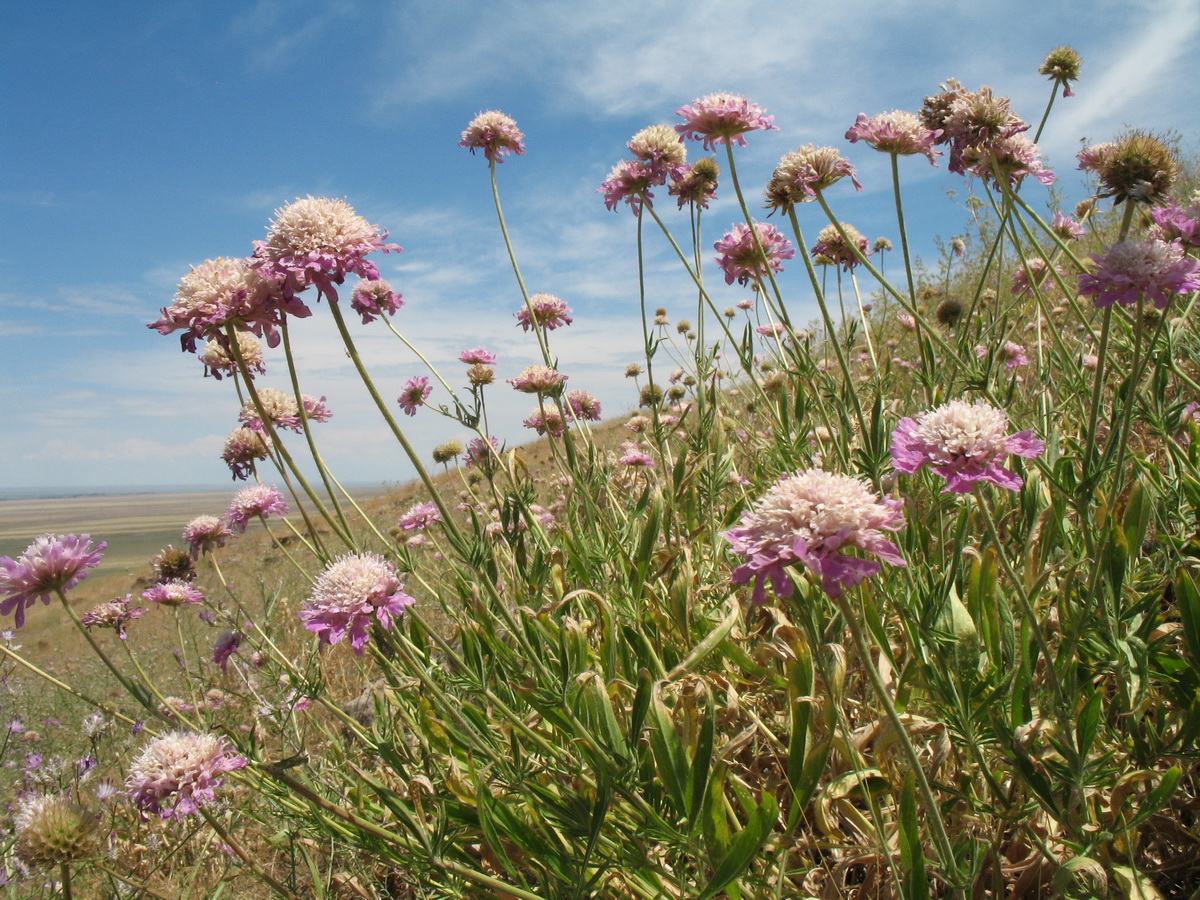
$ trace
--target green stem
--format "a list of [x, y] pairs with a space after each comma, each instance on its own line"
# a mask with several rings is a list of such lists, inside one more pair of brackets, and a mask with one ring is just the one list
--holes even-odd
[[[901, 197], [898, 163], [898, 154], [890, 153], [893, 192], [910, 304], [914, 310], [917, 304], [915, 283]], [[928, 346], [921, 329], [928, 327], [920, 318], [914, 315], [915, 333], [924, 376], [921, 380], [925, 386], [927, 403], [932, 403], [932, 380], [929, 376], [933, 371], [933, 363], [928, 357]], [[882, 278], [882, 271], [878, 277]]]
[[269, 886], [279, 895], [287, 900], [301, 900], [296, 894], [272, 876], [252, 857], [246, 851], [204, 806], [200, 806], [199, 810], [204, 818], [222, 840], [244, 864], [248, 866], [257, 878]]

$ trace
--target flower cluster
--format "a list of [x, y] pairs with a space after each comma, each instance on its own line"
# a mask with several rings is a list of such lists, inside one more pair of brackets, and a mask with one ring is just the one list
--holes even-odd
[[1033, 459], [1041, 454], [1045, 445], [1028, 430], [1009, 435], [1007, 414], [981, 400], [972, 404], [956, 399], [912, 418], [903, 418], [894, 432], [891, 453], [896, 470], [911, 475], [926, 466], [947, 480], [946, 492], [968, 493], [976, 482], [989, 482], [1011, 490], [1019, 490], [1023, 483], [1021, 477], [1002, 466], [1010, 454]]
[[187, 604], [194, 604], [203, 602], [204, 598], [202, 593], [188, 582], [180, 579], [172, 579], [155, 585], [141, 594], [143, 599], [165, 607], [176, 607]]
[[227, 437], [222, 450], [222, 458], [232, 471], [234, 480], [246, 480], [254, 469], [254, 462], [267, 458], [272, 448], [272, 443], [269, 436], [244, 426], [233, 430]]
[[301, 417], [301, 407], [292, 395], [273, 388], [262, 388], [257, 390], [258, 404], [252, 399], [246, 400], [239, 414], [239, 421], [252, 430], [258, 432], [266, 432], [258, 407], [274, 427], [287, 429], [299, 433], [303, 431], [303, 420], [327, 422], [333, 414], [327, 409], [325, 397], [316, 398], [309, 395], [301, 395], [303, 413]]
[[564, 301], [549, 293], [538, 292], [529, 297], [528, 305], [520, 308], [514, 315], [524, 331], [528, 332], [534, 326], [550, 331], [572, 324], [571, 309]]
[[546, 365], [537, 364], [526, 367], [516, 378], [507, 380], [515, 390], [525, 393], [553, 396], [561, 392], [563, 386], [569, 377]]
[[877, 150], [897, 155], [923, 154], [929, 159], [930, 163], [936, 165], [936, 157], [944, 154], [933, 149], [937, 139], [941, 134], [940, 129], [931, 130], [925, 127], [918, 116], [902, 109], [868, 118], [865, 114], [859, 114], [854, 125], [849, 128], [844, 137], [852, 143], [861, 140]]
[[713, 245], [720, 255], [715, 260], [724, 272], [726, 284], [732, 284], [735, 280], [742, 286], [753, 280], [767, 279], [769, 272], [782, 271], [782, 260], [793, 258], [795, 251], [791, 244], [774, 226], [764, 223], [755, 223], [753, 233], [745, 223], [738, 223]]
[[778, 130], [774, 123], [774, 117], [765, 114], [765, 110], [759, 106], [738, 95], [725, 92], [718, 92], [706, 96], [676, 110], [676, 114], [685, 119], [684, 123], [674, 127], [678, 133], [692, 140], [702, 140], [705, 150], [714, 150], [718, 144], [734, 144], [747, 147], [743, 134], [755, 130]]
[[192, 519], [185, 527], [181, 537], [189, 545], [192, 558], [197, 560], [203, 554], [224, 546], [228, 538], [232, 537], [232, 533], [225, 521], [218, 517], [210, 515], [202, 515]]
[[881, 571], [880, 562], [849, 554], [853, 550], [872, 554], [889, 565], [905, 566], [897, 546], [883, 533], [898, 530], [904, 525], [901, 500], [879, 497], [868, 485], [853, 477], [812, 469], [784, 477], [741, 516], [739, 524], [722, 535], [730, 544], [732, 551], [746, 557], [746, 561], [735, 569], [732, 580], [736, 585], [754, 581], [753, 602], [757, 605], [765, 602], [767, 579], [778, 598], [790, 597], [795, 590], [786, 570], [798, 563], [806, 567], [820, 580], [821, 588], [831, 597], [839, 597], [845, 588]]
[[199, 812], [200, 807], [214, 802], [216, 788], [221, 786], [225, 774], [245, 767], [249, 762], [228, 744], [225, 738], [215, 735], [178, 731], [153, 740], [132, 763], [125, 786], [130, 798], [139, 809], [157, 814], [164, 819], [180, 819]]
[[407, 381], [396, 401], [407, 416], [415, 416], [418, 408], [422, 407], [432, 392], [432, 388], [427, 377], [423, 376], [414, 376]]
[[1165, 309], [1172, 294], [1185, 294], [1200, 289], [1200, 261], [1186, 256], [1180, 243], [1152, 239], [1145, 241], [1126, 241], [1115, 244], [1103, 255], [1092, 254], [1095, 268], [1078, 276], [1079, 289], [1082, 294], [1095, 296], [1095, 304], [1100, 308], [1116, 302], [1124, 305], [1134, 305], [1142, 295], [1160, 309]]
[[378, 554], [351, 554], [340, 557], [327, 567], [314, 582], [311, 595], [298, 613], [306, 629], [317, 634], [323, 644], [335, 644], [347, 637], [356, 654], [362, 654], [369, 636], [368, 630], [373, 618], [385, 629], [390, 629], [392, 620], [416, 601], [405, 592], [393, 565]]
[[239, 533], [244, 533], [249, 521], [256, 517], [267, 518], [271, 516], [286, 516], [289, 510], [281, 492], [273, 485], [256, 484], [243, 489], [236, 494], [226, 515], [229, 526]]
[[39, 599], [49, 605], [51, 593], [69, 590], [86, 577], [88, 569], [99, 565], [107, 542], [100, 542], [93, 548], [89, 535], [55, 535], [47, 533], [39, 537], [16, 559], [7, 556], [0, 558], [0, 594], [4, 598], [0, 603], [0, 615], [15, 614], [15, 628], [24, 627], [25, 611]]
[[193, 267], [181, 280], [171, 305], [162, 309], [160, 318], [146, 326], [164, 335], [180, 331], [183, 350], [196, 352], [196, 340], [217, 337], [227, 323], [251, 331], [260, 337], [265, 335], [270, 345], [275, 347], [279, 342], [277, 328], [283, 312], [290, 312], [300, 318], [310, 313], [302, 306], [289, 306], [280, 294], [279, 286], [271, 275], [256, 271], [247, 260], [223, 257], [209, 260]]
[[831, 264], [839, 266], [847, 271], [860, 264], [863, 256], [867, 255], [868, 240], [857, 229], [846, 223], [840, 223], [841, 231], [832, 224], [822, 229], [818, 235], [818, 243], [810, 250], [814, 257], [822, 257]]
[[396, 527], [404, 531], [425, 529], [430, 525], [441, 520], [441, 514], [436, 504], [430, 501], [414, 504], [400, 516]]
[[462, 133], [459, 146], [468, 148], [473, 155], [476, 149], [482, 149], [488, 162], [503, 163], [502, 156], [508, 154], [522, 155], [526, 152], [523, 142], [524, 134], [518, 129], [514, 120], [502, 112], [491, 110], [478, 114]]
[[394, 314], [403, 304], [402, 295], [394, 291], [388, 281], [381, 279], [367, 279], [359, 282], [352, 293], [350, 307], [361, 316], [363, 324], [369, 324], [379, 317]]
[[205, 369], [205, 373], [220, 381], [224, 375], [232, 375], [238, 371], [237, 355], [240, 355], [251, 378], [254, 373], [262, 374], [266, 371], [262, 345], [251, 333], [244, 331], [236, 331], [235, 336], [237, 344], [237, 353], [233, 352], [225, 336], [219, 334], [215, 335], [209, 340], [199, 358]]
[[786, 211], [796, 204], [814, 199], [818, 193], [848, 176], [857, 190], [862, 191], [862, 185], [856, 180], [854, 167], [833, 147], [819, 147], [809, 144], [784, 155], [775, 169], [765, 191], [766, 204], [768, 208]]
[[124, 641], [127, 637], [125, 627], [126, 623], [143, 615], [145, 611], [139, 607], [132, 607], [133, 598], [131, 593], [124, 597], [118, 598], [97, 605], [81, 616], [81, 621], [89, 630], [94, 627], [103, 627], [113, 628], [119, 638]]

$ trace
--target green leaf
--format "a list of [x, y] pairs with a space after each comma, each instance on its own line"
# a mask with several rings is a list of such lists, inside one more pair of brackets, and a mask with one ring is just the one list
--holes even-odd
[[650, 730], [649, 735], [652, 754], [668, 795], [677, 813], [682, 816], [688, 813], [687, 795], [689, 780], [689, 767], [684, 747], [676, 730], [671, 713], [662, 700], [660, 694], [662, 682], [658, 682], [653, 690], [649, 707]]
[[910, 771], [906, 777], [901, 797], [900, 810], [900, 847], [902, 867], [902, 893], [905, 900], [924, 900], [929, 897], [930, 888], [927, 877], [925, 865], [924, 846], [917, 814], [917, 808], [915, 792], [915, 776]]
[[744, 827], [737, 835], [724, 858], [715, 868], [712, 876], [697, 900], [709, 900], [744, 873], [772, 832], [778, 813], [776, 800], [772, 794], [764, 793], [759, 804], [751, 813]]
[[1154, 495], [1152, 490], [1144, 479], [1139, 478], [1131, 488], [1122, 522], [1126, 539], [1126, 543], [1131, 552], [1138, 553], [1144, 542], [1153, 510]]
[[726, 638], [740, 619], [741, 611], [736, 599], [732, 597], [728, 601], [729, 611], [725, 618], [689, 652], [687, 656], [668, 673], [667, 680], [673, 680], [692, 670], [698, 662], [704, 658], [720, 645]]
[[1109, 540], [1105, 543], [1101, 552], [1103, 561], [1106, 568], [1113, 597], [1115, 601], [1119, 602], [1128, 563], [1130, 548], [1123, 530], [1114, 522], [1110, 525]]
[[1102, 709], [1103, 694], [1095, 690], [1079, 714], [1076, 726], [1076, 740], [1079, 756], [1085, 760], [1097, 735]]
[[1186, 650], [1192, 661], [1193, 666], [1200, 667], [1200, 591], [1189, 574], [1181, 567], [1174, 584], [1174, 595], [1178, 606], [1183, 628]]

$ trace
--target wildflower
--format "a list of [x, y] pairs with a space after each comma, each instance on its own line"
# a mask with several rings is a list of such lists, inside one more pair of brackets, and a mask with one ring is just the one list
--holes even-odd
[[639, 393], [639, 408], [652, 407], [661, 403], [663, 398], [663, 391], [661, 387], [653, 383], [643, 386]]
[[873, 248], [873, 252], [877, 253], [884, 252], [888, 252], [893, 250], [893, 245], [889, 238], [883, 237], [879, 237], [874, 241]]
[[483, 149], [485, 157], [489, 162], [502, 163], [504, 154], [524, 155], [525, 151], [523, 140], [525, 136], [517, 127], [513, 119], [501, 112], [493, 110], [478, 114], [462, 133], [459, 146], [469, 148], [473, 155], [476, 149]]
[[964, 311], [962, 302], [956, 298], [948, 297], [941, 301], [935, 309], [935, 319], [942, 325], [946, 327], [954, 327], [960, 319]]
[[655, 464], [653, 457], [645, 451], [637, 441], [627, 440], [620, 443], [619, 448], [621, 455], [618, 461], [620, 465], [631, 467], [654, 468]]
[[437, 446], [432, 450], [432, 457], [436, 463], [445, 464], [461, 455], [464, 451], [463, 445], [458, 440], [451, 440]]
[[795, 589], [785, 570], [799, 562], [819, 578], [822, 589], [831, 597], [839, 597], [844, 589], [882, 571], [880, 562], [846, 553], [853, 548], [871, 554], [890, 565], [905, 566], [896, 545], [885, 537], [884, 532], [903, 528], [902, 500], [880, 498], [862, 480], [813, 468], [784, 477], [741, 516], [740, 524], [721, 535], [731, 544], [731, 550], [746, 557], [746, 562], [736, 568], [732, 577], [733, 584], [744, 584], [754, 579], [753, 603], [758, 606], [766, 600], [765, 583], [768, 578], [777, 597], [790, 597]]
[[1193, 201], [1185, 206], [1173, 204], [1152, 209], [1149, 214], [1154, 223], [1156, 235], [1159, 239], [1167, 242], [1178, 241], [1185, 247], [1200, 247], [1200, 201]]
[[681, 136], [670, 126], [661, 124], [646, 127], [635, 134], [626, 146], [637, 159], [669, 171], [687, 167], [686, 159], [687, 155], [686, 147]]
[[501, 446], [494, 436], [488, 435], [486, 444], [483, 438], [475, 438], [469, 442], [466, 453], [465, 467], [469, 468], [477, 466], [486, 469], [494, 462]]
[[266, 435], [247, 427], [240, 427], [231, 432], [227, 437], [222, 450], [222, 458], [232, 471], [234, 480], [246, 480], [254, 470], [253, 462], [267, 458], [272, 447], [271, 439]]
[[1012, 435], [1007, 434], [1008, 420], [1005, 413], [980, 400], [972, 404], [961, 400], [954, 400], [912, 418], [903, 418], [894, 432], [891, 453], [895, 469], [911, 475], [927, 465], [936, 473], [947, 479], [946, 492], [968, 493], [975, 482], [986, 481], [1011, 490], [1019, 490], [1023, 482], [1021, 477], [1002, 466], [1010, 454], [1034, 459], [1041, 454], [1044, 444], [1028, 430]]
[[957, 258], [961, 258], [965, 255], [966, 245], [964, 237], [956, 235], [951, 238], [950, 247], [953, 256]]
[[642, 367], [636, 363], [629, 363], [625, 369], [625, 377], [629, 378], [630, 377], [636, 378], [642, 374]]
[[634, 414], [625, 424], [626, 428], [635, 433], [642, 433], [652, 424], [650, 419], [640, 414]]
[[494, 365], [497, 361], [495, 354], [482, 347], [465, 350], [459, 355], [459, 360], [463, 363], [470, 365], [474, 364], [485, 365]]
[[528, 304], [516, 312], [515, 316], [524, 331], [529, 331], [533, 325], [550, 330], [572, 324], [571, 309], [565, 302], [553, 295], [541, 291], [530, 296]]
[[421, 376], [414, 376], [407, 381], [397, 399], [398, 403], [406, 415], [415, 416], [417, 409], [423, 406], [432, 392], [432, 388], [427, 377]]
[[276, 327], [285, 311], [301, 318], [311, 314], [301, 302], [289, 303], [280, 296], [279, 286], [273, 278], [255, 270], [247, 260], [220, 257], [206, 261], [194, 267], [181, 279], [171, 305], [162, 309], [160, 318], [146, 326], [164, 335], [182, 330], [181, 345], [185, 351], [195, 352], [197, 338], [217, 337], [227, 323], [248, 329], [260, 337], [266, 336], [270, 346], [277, 346], [279, 339]]
[[172, 545], [168, 545], [159, 552], [152, 560], [152, 566], [154, 573], [154, 581], [158, 583], [174, 579], [193, 581], [196, 575], [194, 560], [188, 552], [176, 549]]
[[266, 277], [280, 281], [285, 296], [291, 297], [314, 284], [321, 295], [334, 302], [338, 300], [334, 285], [343, 283], [347, 275], [354, 274], [368, 281], [379, 279], [379, 273], [374, 263], [365, 258], [373, 251], [400, 252], [400, 246], [385, 243], [387, 232], [369, 223], [343, 200], [309, 196], [276, 211], [265, 241], [256, 241], [251, 264]]
[[998, 185], [1004, 180], [1012, 187], [1016, 187], [1026, 175], [1032, 175], [1040, 184], [1049, 185], [1056, 179], [1054, 173], [1043, 167], [1038, 146], [1023, 134], [1015, 134], [964, 148], [961, 156], [963, 164], [971, 172], [986, 181], [990, 180]]
[[178, 731], [153, 740], [133, 762], [125, 785], [128, 795], [139, 809], [157, 814], [164, 819], [180, 819], [199, 812], [200, 807], [215, 803], [215, 789], [221, 786], [226, 773], [242, 769], [248, 765], [248, 760], [240, 754], [219, 735]]
[[1084, 226], [1071, 217], [1061, 212], [1055, 212], [1051, 221], [1051, 229], [1062, 241], [1075, 240], [1080, 240], [1086, 233]]
[[29, 866], [59, 866], [91, 857], [99, 852], [101, 835], [99, 818], [84, 807], [61, 795], [44, 795], [22, 799], [18, 804], [15, 819], [16, 843], [15, 847], [17, 858]]
[[860, 112], [855, 123], [844, 135], [852, 144], [861, 140], [879, 151], [900, 155], [924, 154], [936, 166], [935, 157], [943, 154], [933, 149], [941, 130], [931, 130], [925, 127], [918, 116], [902, 109], [869, 118]]
[[1124, 305], [1136, 304], [1140, 294], [1152, 301], [1157, 309], [1165, 309], [1172, 294], [1185, 294], [1200, 289], [1200, 261], [1187, 257], [1180, 243], [1153, 239], [1145, 241], [1126, 241], [1115, 244], [1103, 255], [1091, 255], [1097, 266], [1077, 277], [1081, 294], [1094, 295], [1097, 307], [1110, 306], [1114, 301]]
[[1068, 46], [1059, 46], [1050, 51], [1039, 70], [1039, 74], [1047, 76], [1057, 85], [1062, 85], [1064, 98], [1075, 96], [1069, 87], [1072, 82], [1078, 80], [1081, 66], [1081, 59], [1077, 51]]
[[31, 607], [38, 598], [48, 605], [52, 593], [70, 590], [88, 575], [86, 570], [98, 566], [107, 544], [103, 541], [92, 547], [89, 535], [56, 535], [48, 533], [38, 537], [16, 560], [7, 556], [0, 558], [0, 593], [4, 598], [0, 603], [0, 615], [14, 614], [16, 629], [24, 626], [26, 608]]
[[205, 369], [205, 376], [211, 375], [219, 381], [223, 376], [235, 373], [238, 369], [237, 355], [240, 354], [248, 372], [266, 373], [262, 346], [259, 340], [247, 331], [235, 331], [235, 337], [238, 347], [237, 354], [231, 353], [226, 336], [216, 333], [206, 344], [204, 350], [198, 357]]
[[361, 315], [363, 324], [369, 324], [379, 317], [394, 314], [403, 304], [402, 295], [394, 291], [387, 280], [376, 278], [359, 281], [351, 295], [351, 308]]
[[1115, 149], [1117, 144], [1110, 142], [1102, 142], [1093, 145], [1085, 146], [1076, 156], [1079, 170], [1090, 171], [1099, 173]]
[[678, 207], [682, 208], [687, 203], [699, 204], [702, 209], [707, 209], [709, 201], [716, 198], [716, 192], [720, 171], [719, 166], [714, 157], [705, 157], [696, 161], [690, 168], [672, 171], [672, 182], [668, 189], [670, 195], [677, 197]]
[[1120, 138], [1098, 163], [1097, 172], [1104, 197], [1115, 197], [1114, 203], [1118, 204], [1127, 199], [1153, 204], [1164, 201], [1178, 176], [1179, 166], [1174, 154], [1168, 145], [1155, 136], [1139, 131], [1133, 131]]
[[849, 177], [857, 190], [861, 191], [862, 187], [855, 178], [855, 171], [848, 161], [834, 147], [819, 147], [809, 144], [784, 155], [774, 171], [765, 191], [766, 204], [769, 208], [786, 211], [795, 204], [815, 199], [817, 191], [828, 188], [844, 177]]
[[157, 584], [143, 593], [142, 598], [162, 606], [171, 607], [176, 607], [186, 604], [193, 604], [202, 602], [204, 598], [201, 592], [186, 581], [176, 579]]
[[126, 623], [143, 615], [145, 611], [139, 607], [130, 607], [133, 600], [133, 594], [128, 594], [122, 598], [117, 598], [95, 606], [81, 617], [82, 622], [89, 630], [93, 627], [110, 627], [114, 629], [119, 639], [123, 640], [127, 638], [125, 627]]
[[199, 559], [201, 553], [209, 553], [219, 547], [223, 547], [227, 540], [233, 536], [226, 523], [215, 516], [196, 516], [184, 529], [184, 539], [192, 549], [192, 559]]
[[[988, 156], [994, 145], [1027, 130], [1028, 126], [1011, 110], [1008, 99], [995, 97], [991, 88], [986, 86], [975, 92], [961, 91], [950, 101], [938, 143], [950, 143], [951, 149], [948, 166], [951, 172], [965, 174], [967, 167], [979, 163], [979, 158]], [[968, 162], [964, 157], [968, 149], [976, 156], [975, 163]], [[1017, 152], [1017, 147], [1003, 152], [997, 151], [1000, 156]]]
[[303, 410], [305, 419], [310, 421], [327, 422], [332, 418], [332, 414], [328, 409], [326, 405], [326, 398], [324, 395], [319, 398], [315, 398], [309, 395], [301, 394], [301, 406]]
[[676, 114], [685, 119], [684, 123], [674, 127], [678, 133], [691, 140], [702, 140], [704, 149], [712, 151], [719, 144], [747, 146], [743, 134], [753, 130], [779, 130], [773, 125], [774, 117], [766, 115], [764, 109], [740, 96], [725, 92], [718, 92], [706, 96], [676, 110]]
[[226, 629], [219, 634], [214, 643], [213, 658], [213, 663], [219, 667], [223, 673], [228, 671], [228, 660], [238, 649], [244, 637], [240, 632]]
[[769, 272], [782, 271], [782, 260], [790, 259], [796, 254], [789, 241], [773, 226], [763, 223], [755, 223], [756, 241], [749, 227], [743, 223], [735, 224], [713, 247], [722, 255], [714, 258], [725, 272], [725, 283], [732, 284], [735, 280], [743, 286], [750, 281], [765, 278]]
[[378, 554], [348, 554], [340, 557], [327, 567], [314, 583], [311, 595], [299, 612], [306, 629], [318, 634], [322, 644], [336, 644], [346, 636], [356, 654], [361, 655], [368, 639], [368, 627], [374, 618], [384, 630], [390, 629], [393, 619], [416, 601], [405, 592], [393, 565]]
[[281, 492], [273, 485], [256, 484], [243, 489], [236, 494], [226, 515], [230, 527], [240, 533], [244, 533], [249, 520], [255, 517], [268, 518], [273, 515], [285, 516], [289, 510]]
[[560, 410], [553, 404], [542, 404], [539, 408], [530, 414], [522, 423], [526, 427], [534, 430], [540, 435], [549, 434], [553, 437], [562, 437], [566, 429], [566, 423]]
[[810, 251], [814, 256], [821, 255], [848, 271], [861, 262], [861, 257], [866, 255], [868, 241], [857, 229], [846, 223], [841, 223], [841, 231], [834, 225], [828, 225], [819, 232], [817, 244]]
[[913, 316], [905, 312], [897, 313], [896, 321], [905, 330], [911, 332], [916, 331], [916, 321]]
[[1053, 266], [1041, 257], [1031, 257], [1013, 271], [1011, 278], [1012, 282], [1011, 290], [1014, 295], [1021, 296], [1031, 296], [1036, 288], [1040, 288], [1052, 271], [1061, 277], [1062, 273], [1058, 266]]
[[515, 390], [525, 393], [553, 396], [558, 394], [569, 377], [561, 374], [557, 370], [544, 365], [537, 364], [527, 367], [516, 378], [507, 380]]
[[744, 298], [736, 304], [736, 308], [746, 311], [752, 310], [754, 307], [754, 301], [748, 298]]
[[1091, 354], [1083, 354], [1080, 358], [1080, 364], [1083, 369], [1093, 371], [1097, 369], [1099, 360], [1098, 356]]
[[626, 160], [616, 164], [609, 175], [596, 191], [605, 195], [605, 206], [611, 211], [615, 211], [619, 202], [623, 200], [629, 204], [632, 214], [637, 215], [640, 211], [642, 202], [652, 207], [653, 195], [650, 189], [665, 183], [666, 172], [650, 163], [639, 160]]
[[432, 524], [441, 520], [441, 514], [436, 504], [431, 501], [414, 504], [399, 517], [397, 527], [404, 531], [415, 530], [422, 530]]
[[577, 418], [592, 421], [601, 421], [601, 403], [591, 392], [580, 389], [575, 389], [567, 392], [566, 397], [567, 402]]
[[1011, 341], [1006, 341], [1002, 347], [1005, 359], [1005, 369], [1010, 370], [1030, 363], [1027, 357], [1023, 346]]
[[474, 364], [467, 371], [467, 377], [469, 382], [472, 386], [479, 387], [485, 386], [491, 384], [495, 381], [495, 369], [491, 366], [479, 364]]

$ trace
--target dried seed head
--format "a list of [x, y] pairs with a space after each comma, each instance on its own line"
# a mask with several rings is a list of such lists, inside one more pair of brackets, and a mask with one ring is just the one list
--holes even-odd
[[1150, 134], [1139, 131], [1133, 131], [1120, 138], [1099, 164], [1098, 173], [1104, 196], [1113, 196], [1117, 204], [1129, 199], [1150, 204], [1164, 200], [1177, 179], [1179, 168], [1175, 155], [1165, 142]]

